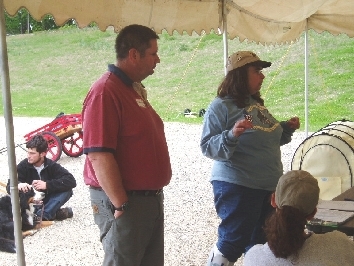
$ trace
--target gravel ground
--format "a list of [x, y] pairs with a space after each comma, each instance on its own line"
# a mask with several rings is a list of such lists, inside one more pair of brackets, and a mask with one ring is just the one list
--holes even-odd
[[[211, 169], [212, 161], [201, 155], [199, 144], [201, 129], [201, 125], [193, 125], [178, 123], [166, 123], [165, 127], [173, 171], [171, 183], [164, 189], [165, 193], [165, 266], [181, 265], [196, 266], [204, 265], [211, 247], [217, 238], [216, 232], [219, 220], [214, 211], [211, 186], [208, 181]], [[75, 177], [77, 181], [77, 186], [74, 190], [74, 194], [67, 204], [74, 209], [74, 218], [56, 222], [53, 226], [42, 229], [33, 235], [25, 238], [24, 243], [26, 265], [101, 265], [103, 256], [103, 250], [98, 238], [99, 234], [91, 213], [88, 189], [83, 182], [82, 176], [84, 156], [76, 158], [68, 157], [64, 153], [58, 162], [70, 171]], [[52, 121], [52, 118], [34, 118], [14, 117], [14, 144], [24, 143], [24, 135]], [[297, 147], [305, 138], [305, 134], [301, 132], [295, 134], [291, 143], [282, 147], [284, 171], [289, 170], [293, 154]], [[0, 181], [7, 182], [8, 174], [7, 152], [0, 154]], [[0, 256], [0, 265], [8, 266], [17, 265], [17, 255], [2, 252]], [[5, 125], [4, 118], [0, 116], [0, 149], [6, 146]], [[20, 148], [16, 148], [16, 158], [17, 162], [26, 157], [26, 153]], [[235, 264], [242, 265], [242, 258]]]

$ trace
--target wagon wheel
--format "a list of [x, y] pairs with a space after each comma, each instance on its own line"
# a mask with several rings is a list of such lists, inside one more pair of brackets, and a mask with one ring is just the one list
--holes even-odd
[[58, 136], [54, 135], [56, 134], [52, 132], [43, 132], [42, 135], [47, 141], [48, 143], [48, 147], [47, 158], [48, 158], [54, 161], [58, 161], [62, 153], [62, 147], [61, 142]]
[[204, 109], [200, 109], [199, 113], [199, 117], [204, 117], [204, 115], [206, 112], [206, 110]]
[[191, 109], [188, 108], [184, 110], [184, 114], [185, 116], [190, 114], [191, 113]]
[[77, 132], [76, 132], [72, 135], [66, 138], [61, 140], [63, 151], [66, 155], [73, 157], [78, 157], [82, 155], [83, 151], [83, 132], [81, 131]]

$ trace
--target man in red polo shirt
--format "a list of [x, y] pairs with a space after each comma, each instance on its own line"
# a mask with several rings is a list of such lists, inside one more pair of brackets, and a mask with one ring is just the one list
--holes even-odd
[[164, 132], [164, 123], [146, 99], [147, 93], [141, 81], [154, 73], [154, 69], [159, 62], [157, 41], [158, 35], [152, 30], [147, 27], [139, 25], [131, 25], [122, 29], [116, 39], [115, 46], [117, 61], [115, 65], [109, 65], [108, 70], [93, 84], [84, 101], [82, 113], [84, 137], [84, 151], [87, 155], [84, 168], [84, 181], [89, 187], [94, 219], [100, 230], [100, 238], [105, 252], [103, 265], [115, 265], [124, 266], [145, 265], [164, 266], [164, 225], [163, 194], [162, 190], [170, 181], [172, 174], [168, 149]]

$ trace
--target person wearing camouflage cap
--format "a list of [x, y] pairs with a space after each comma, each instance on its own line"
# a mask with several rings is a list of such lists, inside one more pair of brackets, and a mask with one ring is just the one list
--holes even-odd
[[314, 265], [318, 266], [337, 265], [353, 265], [354, 259], [354, 242], [349, 239], [344, 233], [337, 231], [330, 232], [325, 234], [315, 234], [305, 230], [306, 223], [314, 217], [317, 211], [317, 205], [319, 201], [319, 188], [317, 179], [308, 172], [303, 170], [292, 170], [283, 175], [279, 180], [275, 193], [272, 194], [271, 203], [276, 210], [267, 220], [265, 226], [265, 231], [268, 242], [264, 245], [260, 244], [254, 246], [246, 253], [244, 261], [244, 266], [250, 266], [259, 265], [268, 266], [280, 265], [284, 266], [301, 265]]

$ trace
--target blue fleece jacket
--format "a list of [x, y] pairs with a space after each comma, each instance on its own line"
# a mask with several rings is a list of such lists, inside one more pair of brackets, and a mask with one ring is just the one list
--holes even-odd
[[[211, 181], [215, 180], [229, 182], [251, 188], [273, 191], [276, 187], [278, 180], [283, 173], [283, 166], [281, 160], [281, 155], [280, 146], [290, 142], [294, 130], [288, 127], [285, 121], [279, 122], [271, 115], [265, 107], [260, 105], [252, 98], [249, 99], [250, 105], [243, 108], [238, 108], [233, 100], [228, 97], [223, 98], [216, 98], [209, 106], [204, 116], [203, 128], [200, 146], [203, 154], [209, 158], [214, 160], [211, 176]], [[232, 129], [236, 121], [244, 119], [244, 113], [250, 114], [252, 118], [253, 128], [247, 130], [237, 138], [232, 133]]]

